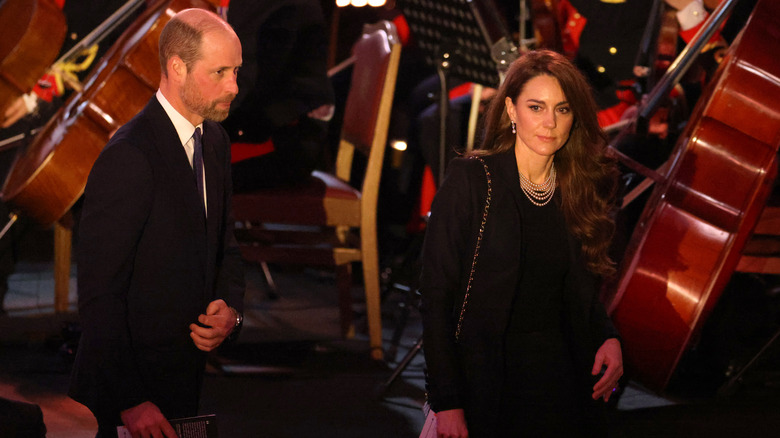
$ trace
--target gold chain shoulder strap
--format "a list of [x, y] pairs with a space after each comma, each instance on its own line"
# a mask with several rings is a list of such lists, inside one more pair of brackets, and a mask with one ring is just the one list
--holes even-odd
[[465, 294], [457, 325], [455, 336], [456, 341], [458, 341], [460, 334], [473, 279], [476, 265], [481, 244], [483, 237], [486, 222], [491, 201], [492, 189], [492, 182], [490, 173], [487, 165], [481, 157], [474, 157], [481, 162], [484, 168], [487, 179], [487, 195], [481, 222], [468, 280]]

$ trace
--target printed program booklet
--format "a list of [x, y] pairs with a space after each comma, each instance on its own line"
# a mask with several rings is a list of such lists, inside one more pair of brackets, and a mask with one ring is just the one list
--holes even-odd
[[[218, 438], [216, 415], [212, 414], [186, 418], [170, 419], [169, 422], [176, 432], [179, 438]], [[117, 429], [118, 438], [132, 438], [132, 436], [125, 426], [119, 426]]]

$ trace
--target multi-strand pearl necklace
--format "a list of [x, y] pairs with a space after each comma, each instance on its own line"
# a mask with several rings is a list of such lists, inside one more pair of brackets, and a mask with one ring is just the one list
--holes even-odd
[[524, 193], [531, 203], [538, 206], [544, 206], [552, 199], [556, 186], [556, 173], [554, 165], [553, 165], [547, 179], [541, 184], [535, 184], [525, 177], [522, 172], [519, 171], [521, 187]]

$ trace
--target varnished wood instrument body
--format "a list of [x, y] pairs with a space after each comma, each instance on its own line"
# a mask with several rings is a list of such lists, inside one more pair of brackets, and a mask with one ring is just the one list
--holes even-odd
[[0, 27], [2, 35], [0, 39], [0, 121], [7, 107], [16, 99], [32, 90], [38, 80], [55, 60], [63, 44], [66, 32], [65, 16], [52, 0], [5, 0], [0, 6]]
[[49, 225], [63, 218], [82, 194], [92, 165], [113, 133], [143, 108], [159, 86], [160, 72], [158, 57], [158, 41], [161, 30], [174, 14], [180, 10], [191, 7], [214, 9], [204, 0], [162, 0], [151, 4], [122, 35], [96, 66], [84, 82], [83, 90], [71, 96], [63, 107], [35, 138], [27, 150], [13, 165], [4, 185], [2, 195], [3, 200], [43, 225]]
[[626, 367], [631, 376], [649, 388], [659, 392], [666, 388], [682, 356], [693, 343], [739, 262], [740, 254], [763, 209], [777, 174], [777, 158], [780, 136], [780, 64], [775, 50], [780, 46], [780, 1], [760, 0], [739, 38], [735, 41], [696, 107], [670, 158], [668, 172], [652, 194], [634, 231], [622, 263], [617, 289], [608, 300], [608, 309], [622, 336]]

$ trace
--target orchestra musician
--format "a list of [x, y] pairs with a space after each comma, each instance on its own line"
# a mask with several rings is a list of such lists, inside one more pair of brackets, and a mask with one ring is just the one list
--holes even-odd
[[304, 181], [314, 169], [322, 165], [329, 122], [334, 112], [334, 90], [327, 73], [328, 38], [325, 20], [320, 2], [316, 0], [231, 0], [227, 10], [227, 20], [235, 30], [241, 41], [244, 52], [244, 64], [238, 74], [239, 92], [231, 108], [230, 115], [223, 123], [234, 145], [233, 181], [236, 192], [293, 184]]
[[159, 46], [161, 74], [159, 89], [143, 110], [113, 135], [92, 168], [87, 182], [79, 227], [79, 243], [77, 248], [79, 311], [83, 332], [74, 364], [69, 395], [89, 408], [98, 420], [98, 437], [116, 436], [116, 426], [124, 424], [134, 436], [177, 436], [167, 419], [196, 416], [207, 354], [241, 329], [243, 300], [243, 271], [230, 216], [231, 197], [230, 146], [227, 134], [218, 122], [227, 116], [230, 103], [237, 93], [236, 75], [242, 59], [240, 42], [234, 31], [218, 15], [201, 9], [186, 9], [174, 15], [161, 31]]
[[[593, 87], [600, 110], [599, 115], [600, 125], [606, 126], [620, 121], [626, 111], [638, 102], [636, 80], [647, 75], [647, 66], [636, 66], [642, 38], [648, 19], [652, 14], [653, 0], [561, 0], [559, 4], [559, 19], [562, 24], [564, 51], [572, 56], [575, 63], [584, 73]], [[708, 12], [701, 0], [665, 0], [665, 4], [674, 9], [678, 27], [679, 39], [687, 44], [706, 21]], [[700, 84], [694, 84], [691, 89], [681, 87], [673, 92], [687, 94], [693, 103], [700, 93]], [[708, 50], [722, 46], [720, 35], [716, 33]]]

